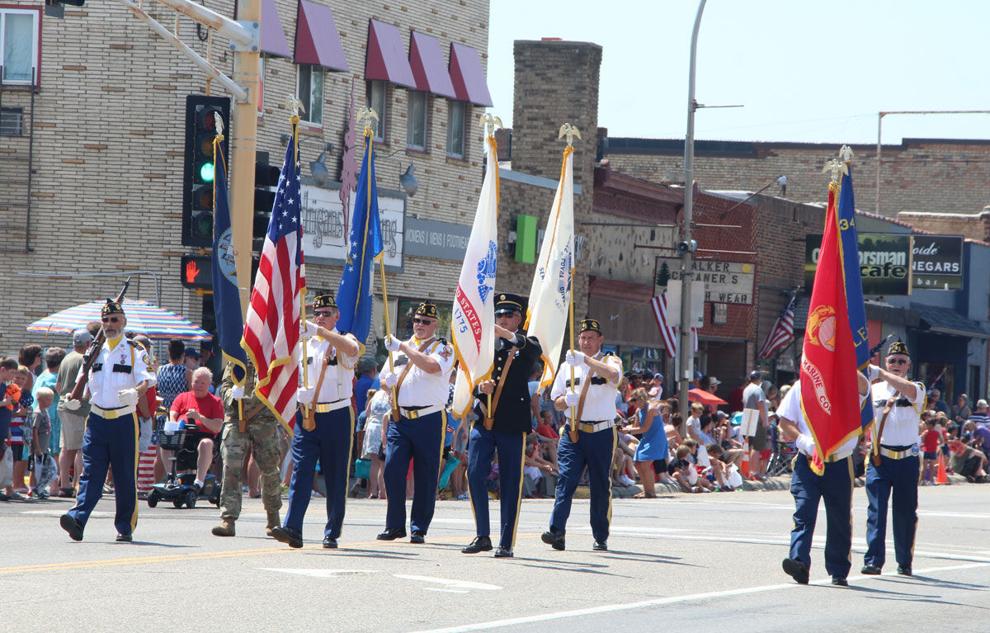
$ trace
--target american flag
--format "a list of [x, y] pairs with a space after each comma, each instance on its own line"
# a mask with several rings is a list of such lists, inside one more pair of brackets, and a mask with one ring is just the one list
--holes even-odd
[[783, 350], [793, 342], [794, 338], [794, 318], [795, 314], [796, 294], [790, 300], [778, 317], [768, 336], [759, 352], [759, 358], [764, 359], [768, 359]]
[[301, 309], [301, 300], [305, 292], [305, 273], [302, 248], [302, 229], [300, 221], [300, 179], [293, 135], [288, 142], [271, 216], [251, 297], [241, 345], [246, 350], [257, 370], [256, 394], [287, 427], [294, 417], [297, 405], [298, 367]]
[[671, 326], [668, 316], [668, 306], [666, 292], [665, 290], [661, 295], [652, 297], [650, 301], [652, 311], [660, 333], [661, 338], [664, 343], [666, 354], [671, 358], [675, 358], [677, 346], [676, 328]]

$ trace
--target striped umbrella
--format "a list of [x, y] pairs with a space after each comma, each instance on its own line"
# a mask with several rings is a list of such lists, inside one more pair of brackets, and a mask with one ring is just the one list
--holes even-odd
[[[189, 341], [207, 341], [212, 339], [211, 335], [188, 320], [170, 311], [144, 301], [131, 301], [125, 299], [123, 306], [126, 314], [127, 322], [126, 331], [142, 334], [151, 339], [160, 339], [164, 340], [179, 339]], [[84, 328], [90, 322], [100, 320], [102, 307], [106, 302], [94, 301], [72, 307], [50, 315], [32, 323], [27, 327], [28, 331], [50, 334], [70, 334], [77, 329]]]

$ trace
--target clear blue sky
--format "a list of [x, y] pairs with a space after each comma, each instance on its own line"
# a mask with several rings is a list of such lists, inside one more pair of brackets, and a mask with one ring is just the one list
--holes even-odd
[[[696, 116], [696, 139], [864, 143], [876, 143], [879, 110], [990, 110], [987, 27], [990, 22], [990, 2], [979, 0], [829, 0], [708, 0], [699, 35], [696, 99], [707, 105], [744, 104], [744, 108], [699, 110]], [[599, 3], [585, 0], [491, 0], [488, 78], [496, 112], [511, 126], [513, 90], [513, 40], [549, 37], [595, 42], [603, 47], [598, 125], [609, 128], [609, 135], [654, 138], [683, 138], [685, 134], [689, 45], [698, 0], [613, 0]], [[897, 143], [904, 137], [990, 138], [990, 114], [887, 116], [883, 125], [883, 143]]]

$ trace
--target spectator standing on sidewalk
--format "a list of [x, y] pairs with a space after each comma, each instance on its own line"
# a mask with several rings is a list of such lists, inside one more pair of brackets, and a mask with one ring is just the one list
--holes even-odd
[[632, 395], [632, 401], [638, 408], [636, 415], [637, 424], [625, 430], [630, 433], [642, 435], [633, 458], [643, 491], [642, 496], [655, 499], [655, 466], [666, 472], [668, 453], [668, 445], [664, 425], [664, 419], [669, 410], [666, 404], [655, 400], [648, 400], [648, 391], [638, 388]]
[[[51, 347], [46, 351], [44, 356], [46, 369], [36, 380], [34, 385], [33, 394], [37, 401], [38, 391], [42, 388], [48, 388], [54, 391], [57, 381], [58, 369], [66, 354], [64, 349], [57, 347]], [[51, 451], [52, 455], [57, 456], [60, 451], [61, 443], [61, 426], [57, 407], [59, 398], [56, 392], [47, 413], [51, 424], [51, 436], [49, 444], [43, 448]]]
[[59, 497], [74, 497], [74, 491], [82, 472], [82, 458], [81, 451], [85, 422], [90, 410], [89, 399], [86, 394], [79, 400], [75, 401], [79, 406], [73, 410], [66, 407], [67, 399], [73, 388], [82, 365], [84, 353], [93, 339], [93, 335], [86, 329], [78, 329], [73, 334], [73, 350], [66, 355], [59, 367], [56, 379], [55, 392], [59, 395], [58, 412], [62, 427], [62, 448], [59, 458]]
[[762, 452], [767, 448], [768, 410], [767, 400], [762, 387], [762, 371], [754, 370], [749, 373], [749, 383], [743, 391], [744, 417], [751, 411], [755, 411], [758, 417], [758, 421], [755, 435], [749, 439], [750, 457], [750, 467], [753, 477], [761, 480], [765, 479], [766, 465], [762, 459]]
[[175, 398], [180, 394], [188, 391], [191, 387], [191, 381], [192, 371], [184, 362], [185, 343], [177, 339], [169, 342], [168, 350], [169, 362], [158, 368], [157, 373], [157, 391], [163, 407], [170, 408]]

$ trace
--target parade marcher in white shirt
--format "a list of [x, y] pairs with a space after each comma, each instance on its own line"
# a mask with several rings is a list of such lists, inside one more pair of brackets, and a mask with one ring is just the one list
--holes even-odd
[[880, 574], [885, 561], [885, 540], [888, 503], [893, 492], [891, 507], [895, 553], [898, 574], [910, 576], [912, 572], [913, 549], [917, 522], [918, 484], [920, 470], [919, 445], [920, 416], [925, 404], [926, 390], [922, 383], [908, 380], [911, 364], [908, 349], [902, 341], [896, 341], [890, 345], [885, 360], [886, 369], [872, 367], [881, 380], [873, 385], [872, 394], [876, 415], [872, 436], [874, 444], [871, 456], [879, 460], [879, 466], [871, 459], [867, 467], [866, 490], [869, 503], [867, 522], [867, 549], [861, 573], [872, 575]]
[[445, 406], [449, 396], [449, 380], [454, 364], [453, 348], [443, 339], [434, 337], [439, 323], [436, 304], [424, 301], [416, 310], [413, 319], [414, 336], [408, 341], [401, 341], [390, 335], [386, 337], [385, 345], [391, 356], [391, 364], [387, 361], [379, 374], [382, 384], [395, 394], [392, 416], [385, 431], [387, 440], [386, 458], [383, 475], [388, 498], [385, 530], [376, 537], [380, 540], [393, 540], [405, 537], [405, 492], [409, 461], [413, 458], [414, 494], [410, 517], [410, 543], [423, 543], [434, 512], [446, 423]]
[[[794, 441], [799, 451], [795, 460], [790, 489], [795, 501], [794, 524], [791, 534], [789, 557], [783, 560], [783, 570], [800, 584], [808, 584], [811, 564], [810, 555], [820, 500], [824, 498], [827, 523], [825, 551], [825, 565], [834, 585], [848, 586], [847, 577], [851, 567], [850, 555], [851, 551], [852, 527], [851, 509], [854, 472], [852, 457], [859, 440], [858, 433], [846, 440], [826, 461], [823, 474], [819, 476], [811, 469], [810, 462], [816, 451], [815, 440], [805, 420], [802, 410], [800, 381], [796, 381], [786, 394], [776, 411], [783, 441]], [[869, 398], [869, 381], [862, 373], [857, 372], [861, 405]]]
[[307, 349], [304, 361], [300, 360], [300, 387], [296, 396], [301, 408], [312, 407], [316, 427], [311, 430], [305, 429], [303, 412], [297, 413], [292, 448], [294, 468], [289, 490], [288, 509], [283, 526], [272, 529], [272, 537], [294, 548], [302, 547], [303, 520], [310, 501], [316, 465], [319, 460], [326, 486], [327, 521], [324, 532], [323, 547], [335, 549], [342, 530], [348, 486], [355, 418], [351, 403], [354, 370], [360, 354], [360, 344], [352, 334], [340, 334], [335, 327], [340, 314], [333, 295], [325, 294], [316, 297], [313, 306], [314, 322], [307, 324]]
[[90, 370], [86, 389], [90, 396], [91, 411], [88, 417], [82, 446], [83, 468], [76, 505], [60, 518], [60, 524], [73, 540], [81, 541], [86, 524], [102, 493], [109, 467], [113, 469], [116, 509], [114, 524], [117, 531], [116, 541], [130, 542], [137, 523], [136, 471], [139, 435], [136, 405], [147, 389], [156, 383], [155, 375], [149, 370], [150, 357], [141, 346], [123, 337], [126, 317], [120, 304], [109, 299], [100, 312], [105, 341]]
[[[549, 530], [543, 533], [542, 540], [557, 550], [564, 550], [566, 525], [570, 512], [572, 499], [585, 466], [587, 465], [591, 492], [591, 524], [594, 541], [593, 550], [606, 551], [611, 513], [611, 466], [617, 438], [614, 422], [616, 415], [615, 403], [619, 384], [623, 374], [621, 359], [609, 353], [602, 353], [601, 348], [604, 340], [598, 320], [585, 319], [580, 322], [578, 344], [580, 351], [569, 351], [564, 362], [558, 369], [551, 393], [555, 408], [565, 413], [569, 423], [561, 430], [557, 456], [559, 472]], [[568, 433], [572, 411], [577, 411], [579, 440], [573, 443]], [[571, 367], [574, 371], [574, 385], [571, 384]]]

